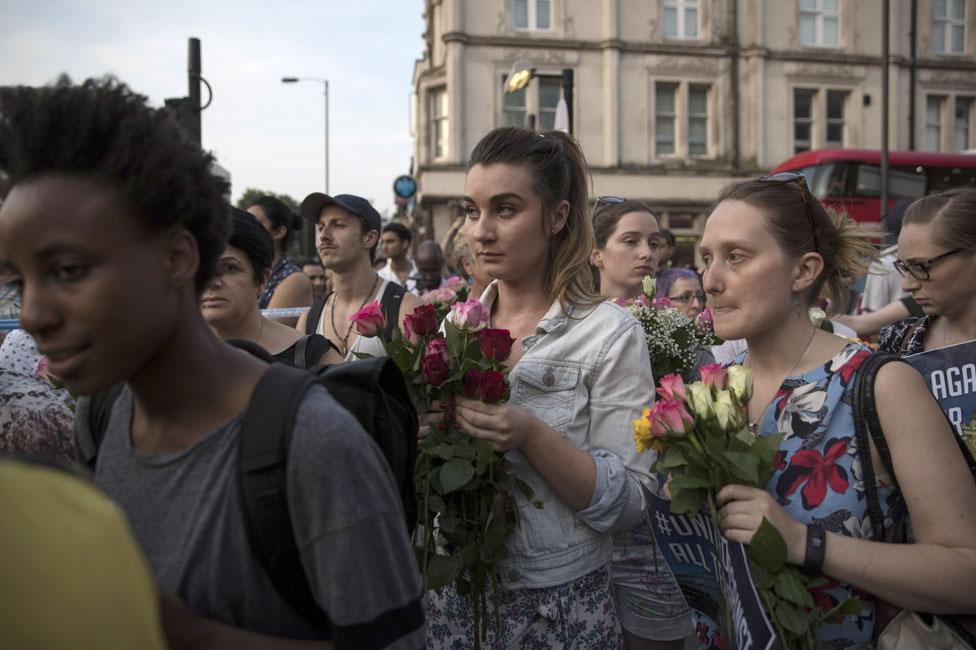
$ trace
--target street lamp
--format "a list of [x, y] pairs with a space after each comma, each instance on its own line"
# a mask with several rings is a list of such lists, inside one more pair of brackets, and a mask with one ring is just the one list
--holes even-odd
[[291, 83], [297, 83], [303, 81], [311, 81], [323, 84], [324, 88], [325, 128], [325, 141], [324, 161], [325, 165], [324, 176], [325, 184], [324, 191], [328, 196], [329, 192], [329, 80], [313, 77], [282, 77], [281, 82], [286, 84]]

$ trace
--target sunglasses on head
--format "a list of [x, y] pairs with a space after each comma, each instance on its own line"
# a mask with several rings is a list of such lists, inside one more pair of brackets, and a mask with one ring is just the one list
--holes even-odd
[[617, 196], [607, 195], [609, 196], [601, 196], [596, 198], [596, 204], [603, 204], [608, 205], [619, 204], [625, 202], [626, 200], [625, 198]]
[[819, 252], [819, 243], [817, 235], [815, 222], [810, 202], [811, 197], [805, 176], [801, 173], [792, 171], [787, 171], [761, 177], [759, 182], [784, 183], [796, 182], [800, 185], [801, 195], [805, 211], [811, 230], [814, 246], [814, 252]]

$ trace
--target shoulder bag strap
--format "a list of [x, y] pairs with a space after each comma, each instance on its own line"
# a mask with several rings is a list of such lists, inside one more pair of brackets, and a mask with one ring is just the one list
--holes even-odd
[[306, 357], [309, 341], [315, 334], [306, 334], [296, 341], [293, 360], [295, 366], [303, 369], [309, 367]]
[[899, 345], [897, 352], [898, 357], [904, 354], [906, 348], [914, 333], [922, 321], [918, 320], [914, 323], [913, 323], [905, 333]]
[[260, 378], [246, 409], [239, 441], [238, 485], [244, 525], [252, 551], [280, 595], [314, 626], [329, 626], [328, 617], [317, 605], [302, 566], [292, 527], [287, 496], [286, 469], [289, 445], [297, 411], [303, 397], [316, 378], [302, 370], [275, 362]]
[[314, 302], [307, 313], [306, 319], [305, 330], [305, 334], [315, 334], [317, 327], [323, 313], [326, 302], [332, 294], [331, 292], [319, 300]]

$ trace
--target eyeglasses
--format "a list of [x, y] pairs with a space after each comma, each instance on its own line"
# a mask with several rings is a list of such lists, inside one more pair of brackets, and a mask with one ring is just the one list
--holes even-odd
[[817, 235], [815, 222], [810, 202], [810, 193], [805, 176], [798, 172], [788, 171], [761, 177], [758, 181], [763, 182], [785, 183], [796, 182], [800, 185], [801, 191], [801, 195], [813, 238], [814, 248], [814, 252], [819, 252], [819, 243]]
[[703, 292], [695, 292], [689, 291], [676, 296], [669, 296], [668, 299], [669, 300], [683, 304], [688, 304], [695, 300], [699, 301], [699, 304], [704, 305], [706, 301], [706, 294]]
[[925, 281], [930, 279], [930, 272], [931, 268], [935, 263], [952, 255], [967, 249], [958, 248], [921, 262], [904, 262], [900, 260], [894, 260], [893, 266], [903, 278], [906, 274], [910, 274], [916, 279], [920, 281]]
[[606, 204], [608, 205], [624, 203], [626, 200], [625, 198], [617, 196], [607, 195], [609, 196], [601, 196], [596, 198], [596, 204]]

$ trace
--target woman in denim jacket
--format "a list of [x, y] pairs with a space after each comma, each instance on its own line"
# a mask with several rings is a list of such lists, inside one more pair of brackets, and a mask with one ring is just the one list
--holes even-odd
[[[501, 628], [489, 617], [488, 648], [618, 648], [622, 635], [610, 591], [611, 531], [628, 529], [643, 515], [642, 489], [651, 459], [638, 456], [630, 434], [632, 422], [653, 399], [651, 370], [642, 329], [621, 307], [603, 302], [594, 293], [588, 259], [595, 240], [586, 214], [588, 173], [585, 160], [576, 142], [563, 132], [502, 128], [490, 132], [473, 150], [465, 182], [465, 233], [479, 265], [494, 279], [481, 298], [491, 313], [491, 327], [508, 329], [516, 340], [510, 361], [511, 398], [508, 403], [490, 405], [472, 399], [457, 399], [456, 418], [466, 432], [505, 452], [514, 473], [529, 484], [544, 507], [537, 510], [519, 492], [514, 495], [520, 514], [520, 525], [508, 540], [509, 558], [499, 563]], [[469, 601], [450, 587], [427, 597], [428, 643], [431, 648], [467, 648], [475, 645]]]

